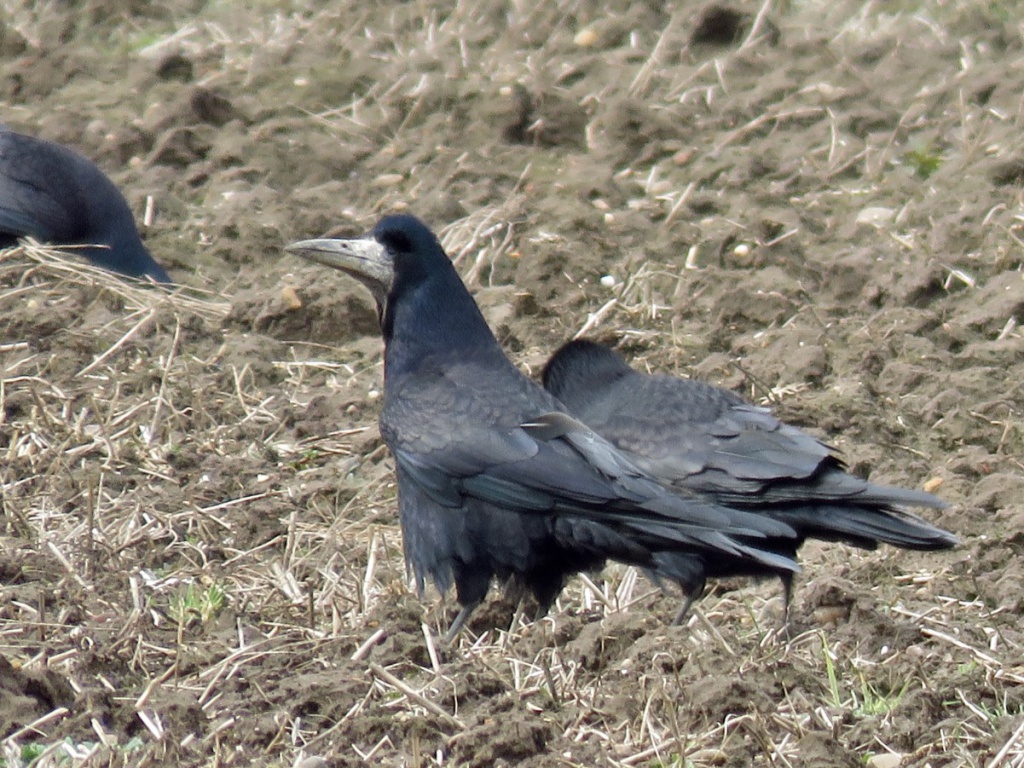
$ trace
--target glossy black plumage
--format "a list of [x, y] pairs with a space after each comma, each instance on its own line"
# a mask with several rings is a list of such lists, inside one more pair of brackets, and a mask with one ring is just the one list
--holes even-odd
[[794, 533], [788, 525], [667, 490], [584, 425], [567, 415], [560, 403], [508, 361], [436, 238], [420, 221], [408, 215], [383, 218], [368, 238], [347, 241], [315, 240], [292, 244], [288, 250], [352, 274], [370, 288], [378, 302], [385, 345], [385, 390], [380, 432], [396, 458], [400, 515], [407, 561], [420, 589], [429, 578], [443, 591], [454, 584], [462, 608], [449, 633], [458, 630], [494, 580], [517, 582], [531, 591], [545, 610], [559, 594], [567, 575], [601, 566], [609, 558], [644, 567], [656, 578], [676, 580], [704, 557], [729, 558], [782, 572], [796, 571], [795, 563], [783, 553], [792, 548]]
[[[644, 375], [632, 369], [615, 351], [591, 341], [578, 340], [565, 344], [548, 362], [542, 375], [544, 386], [575, 416], [626, 453], [638, 466], [667, 484], [701, 494], [716, 501], [784, 521], [798, 532], [799, 540], [813, 538], [875, 548], [879, 542], [910, 549], [933, 550], [950, 548], [958, 542], [955, 536], [902, 509], [905, 505], [940, 509], [946, 505], [934, 495], [920, 491], [877, 485], [851, 475], [827, 445], [794, 427], [776, 420], [767, 409], [749, 404], [731, 392], [699, 382], [663, 375]], [[706, 576], [758, 573], [757, 564], [709, 561]], [[790, 576], [782, 573], [788, 597]], [[695, 576], [694, 588], [703, 584]]]
[[0, 126], [0, 247], [14, 246], [19, 238], [30, 236], [42, 242], [58, 245], [77, 245], [88, 246], [75, 250], [101, 267], [129, 276], [140, 278], [148, 276], [161, 283], [172, 282], [167, 273], [152, 257], [142, 242], [129, 206], [116, 186], [90, 161], [62, 145], [17, 133]]

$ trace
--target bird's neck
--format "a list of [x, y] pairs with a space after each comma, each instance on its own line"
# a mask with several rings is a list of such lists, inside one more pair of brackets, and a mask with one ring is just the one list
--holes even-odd
[[399, 300], [392, 296], [385, 309], [382, 326], [385, 344], [385, 376], [392, 379], [406, 373], [414, 372], [431, 361], [468, 358], [493, 360], [507, 363], [505, 356], [475, 302], [452, 269], [452, 279], [444, 280], [448, 275], [435, 275], [423, 283], [403, 293]]

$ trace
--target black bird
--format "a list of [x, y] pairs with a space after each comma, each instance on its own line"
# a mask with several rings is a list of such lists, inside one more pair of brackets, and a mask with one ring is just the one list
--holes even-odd
[[[663, 375], [645, 375], [634, 370], [614, 350], [589, 340], [574, 340], [561, 347], [546, 364], [542, 375], [543, 385], [577, 418], [620, 449], [641, 469], [675, 488], [688, 490], [732, 507], [760, 513], [790, 525], [799, 535], [793, 550], [779, 550], [792, 555], [805, 538], [843, 542], [871, 550], [884, 543], [907, 549], [936, 550], [951, 548], [959, 542], [955, 536], [902, 509], [903, 505], [943, 509], [947, 504], [928, 492], [877, 485], [849, 474], [831, 448], [815, 438], [774, 418], [768, 409], [751, 405], [730, 391], [699, 382]], [[721, 559], [708, 562], [707, 576], [771, 574], [757, 563]], [[792, 571], [781, 571], [787, 617], [792, 587]], [[695, 575], [690, 596], [697, 597], [703, 589], [704, 579]]]
[[153, 258], [142, 242], [129, 206], [118, 189], [96, 165], [70, 149], [59, 144], [17, 133], [0, 125], [0, 248], [15, 245], [20, 237], [30, 236], [47, 243], [59, 245], [83, 245], [79, 252], [101, 267], [135, 278], [150, 277], [161, 284], [173, 282], [167, 273]]
[[396, 458], [400, 517], [406, 560], [421, 593], [428, 577], [443, 593], [454, 583], [461, 608], [447, 635], [453, 638], [496, 579], [531, 590], [543, 612], [554, 602], [569, 574], [601, 567], [608, 558], [646, 568], [655, 577], [678, 581], [688, 578], [696, 560], [722, 556], [790, 573], [799, 569], [791, 558], [772, 550], [792, 549], [793, 531], [788, 525], [666, 489], [583, 424], [568, 416], [559, 402], [523, 374], [507, 359], [437, 239], [419, 219], [405, 215], [384, 217], [367, 238], [309, 240], [287, 246], [288, 251], [352, 275], [369, 288], [377, 302], [385, 346], [384, 406], [380, 417], [381, 434]]

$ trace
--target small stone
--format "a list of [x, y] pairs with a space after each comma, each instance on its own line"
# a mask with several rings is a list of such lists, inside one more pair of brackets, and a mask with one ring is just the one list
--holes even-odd
[[615, 277], [611, 275], [605, 275], [600, 278], [601, 285], [607, 288], [613, 288], [617, 283]]
[[899, 768], [903, 762], [903, 755], [898, 753], [884, 753], [877, 754], [868, 759], [868, 765], [872, 768]]
[[890, 208], [882, 207], [869, 207], [861, 210], [856, 217], [855, 223], [875, 226], [879, 226], [891, 222], [895, 217], [895, 210]]
[[575, 36], [573, 41], [576, 46], [586, 48], [595, 46], [598, 42], [600, 38], [599, 34], [593, 29], [588, 27], [578, 32]]
[[383, 187], [394, 186], [400, 183], [404, 180], [404, 175], [396, 173], [386, 173], [378, 176], [373, 180], [373, 185]]
[[940, 477], [931, 477], [923, 485], [924, 490], [929, 493], [934, 493], [942, 486], [944, 479]]
[[301, 309], [303, 304], [294, 286], [285, 286], [282, 290], [282, 297], [289, 310], [295, 311]]
[[690, 162], [696, 152], [692, 148], [688, 148], [677, 151], [672, 157], [672, 162], [677, 166], [683, 166]]

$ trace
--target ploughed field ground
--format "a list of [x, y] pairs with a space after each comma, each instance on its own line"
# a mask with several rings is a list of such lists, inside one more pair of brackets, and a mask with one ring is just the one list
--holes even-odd
[[[881, 3], [770, 2], [732, 7], [633, 2], [494, 3], [144, 2], [3, 3], [0, 95], [6, 124], [80, 148], [120, 183], [139, 218], [152, 195], [148, 245], [184, 288], [174, 296], [127, 284], [32, 248], [0, 255], [0, 761], [4, 766], [61, 765], [989, 766], [1024, 765], [1024, 467], [1024, 338], [1024, 205], [1024, 36], [1019, 5], [970, 0]], [[452, 649], [427, 641], [454, 613], [433, 591], [420, 601], [405, 582], [391, 461], [377, 433], [382, 354], [373, 305], [357, 283], [283, 254], [282, 244], [330, 231], [356, 235], [390, 210], [412, 210], [437, 229], [510, 356], [534, 374], [557, 344], [580, 331], [617, 344], [639, 367], [702, 378], [736, 390], [839, 447], [853, 471], [878, 481], [936, 490], [952, 507], [929, 518], [962, 536], [962, 547], [939, 555], [807, 545], [789, 641], [777, 636], [781, 604], [776, 583], [719, 582], [685, 627], [668, 626], [679, 600], [621, 566], [572, 582], [549, 617], [532, 624], [496, 595]]]

